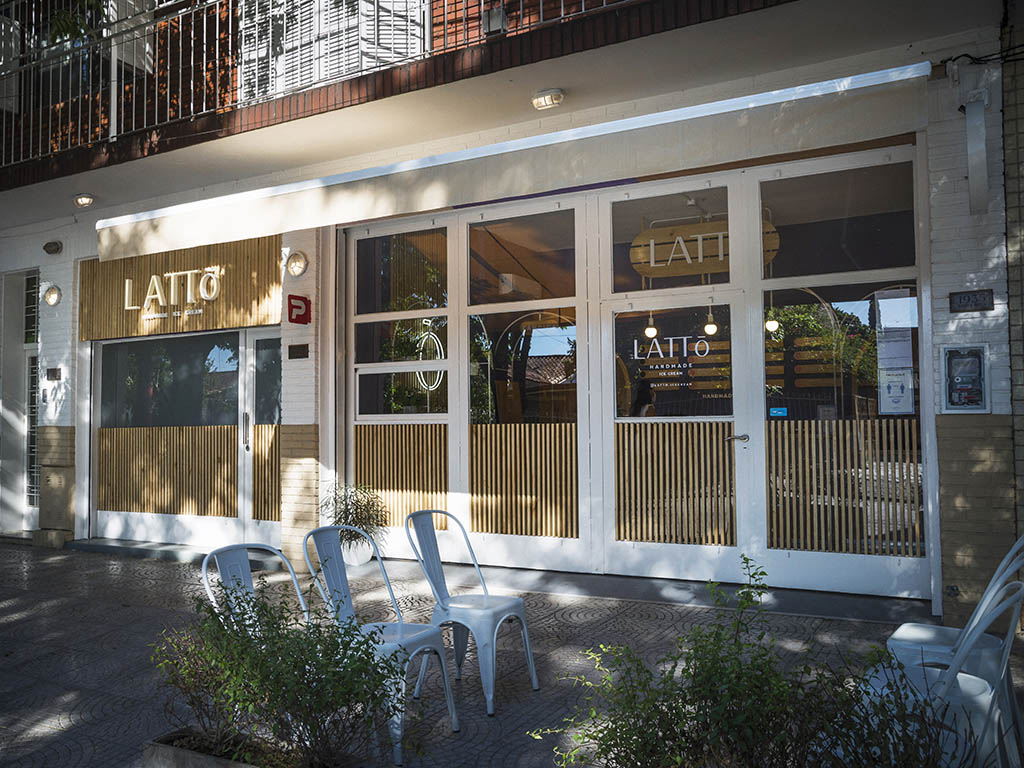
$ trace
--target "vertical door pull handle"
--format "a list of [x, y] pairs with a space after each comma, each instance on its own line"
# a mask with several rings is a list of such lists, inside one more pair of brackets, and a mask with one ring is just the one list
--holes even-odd
[[250, 414], [246, 411], [243, 415], [243, 439], [246, 452], [250, 450]]

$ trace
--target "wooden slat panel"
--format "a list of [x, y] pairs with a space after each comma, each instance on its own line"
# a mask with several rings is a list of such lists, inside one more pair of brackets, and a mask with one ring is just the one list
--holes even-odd
[[575, 424], [475, 424], [470, 426], [470, 463], [471, 529], [475, 532], [568, 538], [578, 538], [578, 459], [577, 428]]
[[[90, 260], [81, 263], [80, 340], [124, 338], [161, 334], [270, 325], [281, 323], [281, 236], [277, 235], [108, 261]], [[146, 309], [125, 309], [125, 280], [132, 279], [133, 305], [142, 306], [151, 275], [216, 267], [220, 275], [220, 293], [215, 300], [205, 301], [196, 295], [196, 303], [186, 304], [186, 280], [178, 277], [178, 304], [161, 307], [154, 302]], [[143, 314], [166, 313], [168, 317], [143, 320]], [[164, 281], [165, 298], [170, 303], [170, 277]]]
[[[389, 526], [399, 527], [404, 525], [405, 517], [411, 512], [423, 509], [447, 510], [448, 478], [448, 426], [443, 424], [374, 424], [370, 425], [356, 425], [354, 429], [355, 471], [354, 482], [374, 489], [382, 498], [389, 511]], [[439, 529], [447, 528], [447, 518], [435, 515], [435, 526]]]
[[252, 453], [253, 467], [253, 520], [281, 522], [281, 515], [280, 426], [275, 424], [258, 424], [253, 427]]
[[146, 428], [107, 428], [98, 430], [98, 475], [97, 502], [100, 509], [107, 511], [237, 517], [238, 468], [238, 427], [232, 425]]
[[712, 544], [735, 546], [734, 454], [731, 442], [725, 441], [732, 433], [732, 422], [657, 422], [649, 423], [625, 422], [615, 424], [615, 499], [617, 540], [688, 544]]
[[918, 419], [914, 418], [880, 418], [856, 420], [824, 420], [768, 421], [766, 439], [768, 546], [795, 550], [924, 557], [921, 459], [919, 455]]

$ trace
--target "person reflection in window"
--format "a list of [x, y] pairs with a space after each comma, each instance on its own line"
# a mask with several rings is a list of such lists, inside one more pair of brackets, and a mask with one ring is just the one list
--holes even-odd
[[643, 380], [638, 383], [636, 397], [631, 412], [631, 417], [652, 417], [656, 415], [655, 408], [656, 393], [652, 388], [648, 381]]

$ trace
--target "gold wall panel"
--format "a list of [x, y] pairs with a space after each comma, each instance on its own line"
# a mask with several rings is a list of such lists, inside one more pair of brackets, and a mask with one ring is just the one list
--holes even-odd
[[281, 522], [281, 427], [275, 424], [257, 424], [253, 428], [252, 450], [253, 472], [253, 520]]
[[470, 462], [471, 530], [475, 532], [570, 538], [579, 537], [578, 470], [577, 424], [479, 424], [470, 426], [469, 458]]
[[767, 425], [767, 503], [769, 547], [811, 551], [924, 557], [923, 497], [918, 419], [914, 418], [877, 418], [857, 420], [821, 420], [769, 421]]
[[108, 511], [236, 517], [238, 502], [238, 427], [232, 425], [143, 428], [106, 428], [97, 430], [98, 450], [97, 504], [99, 509]]
[[[80, 339], [84, 341], [279, 324], [281, 319], [281, 235], [245, 240], [107, 261], [91, 260], [80, 263]], [[177, 303], [160, 306], [154, 302], [141, 309], [125, 309], [126, 304], [143, 307], [151, 276], [204, 268], [217, 267], [220, 275], [220, 288], [218, 297], [208, 302], [195, 293], [193, 303], [186, 303], [187, 278], [177, 277]], [[163, 278], [164, 299], [171, 303], [173, 278]], [[131, 297], [126, 299], [126, 280], [132, 280]], [[144, 315], [166, 313], [167, 317], [143, 319]]]
[[733, 447], [726, 439], [734, 433], [732, 422], [716, 421], [712, 422], [688, 422], [616, 423], [615, 428], [615, 500], [617, 540], [686, 544], [700, 544], [734, 546], [736, 542], [736, 524]]
[[[396, 527], [404, 526], [406, 514], [423, 509], [447, 510], [448, 476], [448, 427], [444, 424], [372, 424], [354, 426], [354, 483], [376, 489], [390, 512], [389, 525]], [[435, 515], [435, 527], [444, 530], [447, 526], [447, 518]]]

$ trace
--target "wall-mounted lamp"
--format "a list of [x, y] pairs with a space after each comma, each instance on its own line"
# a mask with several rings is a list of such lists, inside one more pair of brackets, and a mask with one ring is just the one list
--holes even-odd
[[43, 294], [43, 299], [48, 306], [55, 306], [59, 304], [62, 298], [62, 290], [56, 285], [50, 285]]
[[302, 251], [294, 251], [289, 256], [286, 262], [286, 271], [293, 277], [298, 277], [304, 274], [308, 266], [308, 258]]
[[532, 98], [532, 104], [536, 110], [544, 110], [557, 107], [563, 102], [565, 94], [560, 88], [542, 90], [535, 93]]
[[45, 243], [43, 246], [43, 251], [49, 255], [56, 255], [62, 252], [63, 246], [62, 241], [57, 240], [53, 240]]
[[86, 208], [90, 206], [94, 203], [94, 198], [91, 194], [85, 193], [80, 193], [75, 196], [74, 201], [75, 206], [79, 208]]

